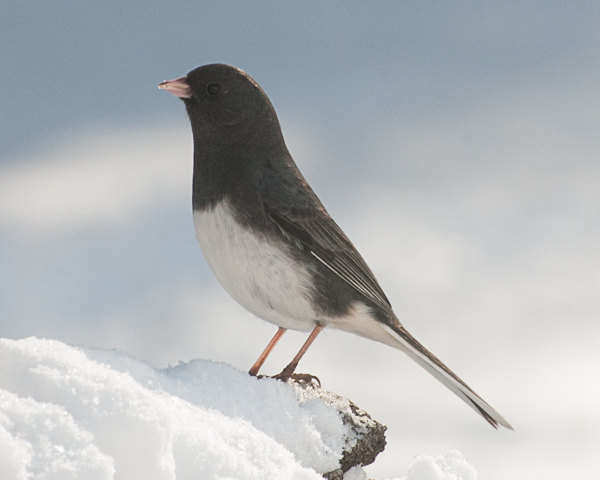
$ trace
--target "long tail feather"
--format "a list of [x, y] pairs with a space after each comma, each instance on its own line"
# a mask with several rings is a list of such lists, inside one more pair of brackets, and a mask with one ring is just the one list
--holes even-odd
[[500, 425], [512, 430], [512, 426], [493, 408], [478, 395], [455, 374], [421, 344], [407, 331], [399, 324], [392, 325], [394, 326], [384, 325], [385, 330], [401, 344], [396, 347], [407, 353], [410, 357], [431, 374], [472, 408], [495, 428]]

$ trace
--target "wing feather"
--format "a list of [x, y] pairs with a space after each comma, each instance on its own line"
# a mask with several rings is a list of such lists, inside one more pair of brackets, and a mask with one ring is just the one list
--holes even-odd
[[313, 209], [309, 211], [295, 209], [287, 211], [286, 214], [272, 208], [264, 208], [270, 219], [275, 222], [284, 235], [310, 251], [312, 255], [325, 265], [343, 280], [373, 302], [385, 310], [391, 310], [391, 305], [373, 274], [361, 256], [341, 229], [325, 211]]

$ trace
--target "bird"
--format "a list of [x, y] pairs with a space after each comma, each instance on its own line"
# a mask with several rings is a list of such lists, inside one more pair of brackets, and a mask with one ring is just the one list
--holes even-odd
[[233, 299], [254, 315], [279, 327], [275, 335], [249, 371], [250, 375], [256, 376], [267, 357], [287, 330], [311, 332], [300, 351], [276, 378], [286, 382], [292, 377], [302, 356], [324, 328], [336, 328], [401, 350], [465, 402], [496, 429], [499, 425], [513, 430], [508, 422], [443, 363], [412, 336], [402, 325], [374, 274], [347, 236], [329, 214], [298, 168], [287, 148], [276, 112], [267, 95], [255, 80], [242, 70], [233, 66], [219, 63], [198, 67], [182, 77], [160, 83], [158, 87], [180, 98], [184, 103], [191, 126], [194, 145], [192, 195], [193, 218], [196, 236], [206, 261], [217, 279]]

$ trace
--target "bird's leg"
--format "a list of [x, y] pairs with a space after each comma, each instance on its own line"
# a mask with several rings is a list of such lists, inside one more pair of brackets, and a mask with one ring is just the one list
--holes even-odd
[[291, 377], [295, 370], [300, 360], [321, 331], [325, 328], [321, 325], [317, 324], [304, 344], [300, 350], [291, 362], [283, 369], [281, 373], [273, 377], [282, 381], [285, 382]]
[[286, 331], [286, 329], [280, 327], [263, 352], [254, 364], [249, 371], [249, 375], [256, 376], [258, 372], [266, 360], [268, 356], [272, 350]]

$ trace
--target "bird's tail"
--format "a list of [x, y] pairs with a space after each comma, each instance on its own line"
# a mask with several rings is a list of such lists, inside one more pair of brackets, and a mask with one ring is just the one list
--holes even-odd
[[509, 429], [513, 430], [512, 426], [493, 408], [479, 396], [445, 365], [422, 345], [400, 324], [395, 322], [391, 325], [384, 325], [384, 329], [400, 344], [393, 345], [392, 343], [384, 342], [402, 350], [412, 358], [417, 363], [425, 369], [454, 393], [478, 413], [495, 428], [501, 425]]

